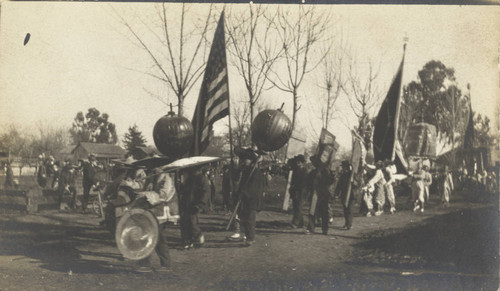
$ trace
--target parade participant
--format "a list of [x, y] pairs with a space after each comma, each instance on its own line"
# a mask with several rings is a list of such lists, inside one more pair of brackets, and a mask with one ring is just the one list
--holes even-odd
[[65, 160], [59, 176], [59, 183], [58, 187], [59, 195], [59, 203], [61, 208], [63, 199], [65, 193], [69, 193], [71, 197], [70, 206], [73, 210], [75, 208], [76, 198], [76, 194], [77, 194], [75, 185], [76, 179], [76, 171], [72, 165], [71, 165], [69, 160]]
[[347, 230], [351, 229], [353, 219], [352, 210], [354, 203], [355, 198], [354, 195], [354, 186], [357, 186], [356, 183], [352, 183], [351, 192], [347, 201], [347, 196], [349, 189], [349, 184], [351, 183], [351, 179], [352, 167], [348, 160], [344, 160], [341, 164], [341, 171], [335, 190], [335, 195], [340, 196], [342, 205], [343, 207], [345, 222], [343, 229]]
[[5, 185], [4, 183], [5, 189], [9, 189], [13, 187], [14, 185], [14, 176], [10, 161], [8, 161], [6, 167], [6, 172]]
[[395, 206], [396, 206], [395, 196], [394, 194], [393, 185], [395, 181], [393, 175], [396, 174], [397, 169], [396, 168], [394, 164], [394, 163], [389, 160], [386, 160], [385, 163], [384, 171], [383, 172], [386, 182], [384, 186], [385, 192], [387, 196], [387, 199], [390, 205], [390, 213], [393, 214], [396, 210]]
[[432, 175], [429, 170], [429, 166], [428, 165], [424, 165], [423, 168], [424, 174], [425, 172], [424, 179], [424, 197], [426, 205], [428, 203], [429, 203], [430, 192], [429, 188], [432, 183]]
[[177, 221], [179, 218], [178, 195], [175, 186], [175, 173], [166, 173], [162, 172], [160, 168], [156, 168], [152, 171], [153, 177], [152, 186], [149, 191], [143, 191], [137, 192], [139, 196], [145, 196], [147, 200], [151, 205], [155, 205], [162, 202], [167, 206], [167, 216], [169, 221]]
[[90, 195], [90, 191], [94, 185], [98, 184], [96, 173], [97, 169], [97, 165], [96, 158], [95, 154], [91, 153], [88, 157], [88, 161], [83, 163], [82, 168], [83, 176], [82, 183], [83, 189], [83, 193], [82, 208], [83, 212], [86, 212], [87, 206], [89, 199]]
[[[160, 272], [168, 272], [171, 264], [171, 260], [167, 240], [167, 230], [168, 228], [166, 223], [164, 223], [159, 226], [159, 232], [158, 241], [155, 250], [160, 262], [160, 268], [155, 269], [155, 271]], [[138, 267], [135, 271], [142, 273], [153, 272], [152, 266], [151, 268], [153, 255], [152, 253], [150, 256], [142, 260], [138, 261]]]
[[230, 170], [228, 165], [224, 165], [222, 169], [222, 186], [223, 206], [223, 210], [227, 213], [231, 209], [230, 205], [231, 185], [231, 176]]
[[374, 192], [374, 198], [377, 206], [377, 210], [374, 214], [379, 217], [384, 212], [383, 207], [385, 203], [385, 187], [386, 181], [382, 170], [383, 168], [383, 161], [376, 161], [376, 168], [375, 175], [370, 179], [364, 189], [368, 189], [370, 192]]
[[41, 154], [38, 158], [37, 180], [39, 186], [44, 187], [46, 186], [47, 182], [47, 172], [44, 159], [44, 154]]
[[452, 175], [448, 168], [448, 166], [445, 166], [443, 176], [442, 184], [441, 188], [442, 194], [442, 206], [444, 207], [448, 207], [449, 205], [450, 200], [450, 196], [454, 188], [453, 179]]
[[315, 224], [316, 218], [321, 218], [322, 230], [323, 234], [327, 235], [329, 224], [329, 202], [331, 199], [331, 194], [328, 187], [334, 182], [334, 175], [328, 167], [320, 161], [318, 157], [314, 156], [310, 158], [310, 159], [315, 169], [310, 172], [309, 178], [309, 187], [312, 192], [310, 213], [309, 211], [308, 229], [306, 233], [314, 233], [315, 229]]
[[413, 178], [412, 183], [412, 200], [414, 203], [414, 207], [413, 211], [415, 212], [419, 210], [420, 208], [420, 212], [424, 212], [424, 205], [425, 186], [424, 182], [425, 176], [425, 172], [422, 168], [422, 164], [418, 162], [416, 171], [414, 173], [410, 173]]
[[240, 227], [246, 238], [245, 244], [249, 246], [253, 244], [255, 240], [255, 234], [256, 218], [257, 212], [261, 211], [263, 207], [263, 194], [266, 182], [266, 178], [260, 169], [256, 165], [260, 156], [256, 152], [249, 148], [245, 149], [237, 148], [234, 152], [239, 156], [241, 167], [241, 176], [239, 188], [235, 194], [238, 200], [241, 201], [238, 211], [238, 215], [240, 220]]
[[215, 210], [215, 183], [214, 179], [215, 179], [213, 172], [211, 169], [210, 169], [207, 168], [203, 170], [203, 175], [206, 175], [208, 182], [209, 180], [210, 194], [208, 197], [208, 204], [210, 212]]
[[[373, 212], [373, 193], [367, 188], [369, 187], [364, 187], [361, 189], [362, 193], [362, 202], [360, 206], [360, 213], [362, 213], [366, 215], [366, 217], [371, 217]], [[360, 176], [360, 181], [361, 181], [360, 185], [364, 185], [364, 181], [369, 180], [374, 177], [375, 173], [376, 167], [368, 164], [366, 164], [364, 168], [363, 172]]]
[[188, 168], [185, 174], [185, 178], [182, 184], [180, 195], [180, 223], [182, 240], [186, 249], [193, 247], [195, 242], [199, 246], [204, 245], [204, 237], [198, 224], [198, 213], [206, 208], [209, 188], [209, 182], [207, 176], [202, 174], [202, 169], [199, 167]]
[[306, 192], [306, 181], [307, 171], [305, 167], [305, 160], [304, 155], [298, 155], [293, 158], [292, 172], [293, 171], [289, 190], [293, 205], [293, 211], [292, 226], [295, 228], [302, 228], [304, 225], [303, 215], [302, 212], [303, 202], [305, 198]]
[[493, 168], [492, 170], [488, 171], [488, 174], [486, 180], [486, 186], [487, 190], [490, 194], [494, 194], [497, 193], [498, 189], [497, 187], [497, 183], [495, 171]]

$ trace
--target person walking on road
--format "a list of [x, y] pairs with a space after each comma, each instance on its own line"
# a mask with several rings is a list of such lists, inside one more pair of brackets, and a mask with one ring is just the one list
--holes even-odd
[[302, 212], [303, 204], [305, 198], [306, 192], [306, 181], [307, 171], [305, 167], [305, 159], [303, 155], [298, 155], [292, 159], [292, 171], [293, 171], [289, 190], [293, 205], [293, 211], [292, 226], [295, 228], [302, 228], [304, 225], [304, 221]]
[[334, 175], [328, 167], [320, 161], [318, 157], [314, 156], [310, 158], [315, 168], [309, 175], [310, 190], [312, 195], [311, 198], [311, 205], [309, 215], [307, 233], [315, 233], [315, 224], [316, 218], [321, 218], [321, 225], [323, 234], [328, 234], [329, 220], [329, 202], [331, 199], [331, 194], [329, 188], [334, 181]]

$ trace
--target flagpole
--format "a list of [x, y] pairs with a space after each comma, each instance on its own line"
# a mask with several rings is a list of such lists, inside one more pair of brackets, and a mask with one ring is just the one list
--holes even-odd
[[[229, 169], [230, 183], [230, 193], [232, 193], [234, 186], [233, 176], [234, 170], [234, 162], [233, 141], [232, 135], [231, 114], [231, 102], [229, 84], [229, 74], [227, 62], [226, 60], [225, 65], [227, 81], [228, 103], [228, 115], [229, 133], [230, 155], [230, 165]], [[223, 23], [222, 30], [223, 28], [224, 43], [225, 41], [225, 11], [223, 8], [222, 15], [223, 19]]]

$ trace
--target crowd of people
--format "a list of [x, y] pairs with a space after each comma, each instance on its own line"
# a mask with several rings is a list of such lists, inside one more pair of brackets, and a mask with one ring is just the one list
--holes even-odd
[[[86, 211], [91, 190], [101, 186], [104, 200], [110, 201], [105, 209], [105, 217], [102, 224], [113, 230], [116, 225], [116, 205], [132, 202], [138, 207], [151, 208], [160, 204], [165, 207], [167, 220], [175, 224], [180, 224], [180, 235], [185, 249], [204, 246], [205, 238], [199, 224], [199, 213], [214, 211], [216, 207], [216, 177], [221, 176], [222, 210], [227, 214], [233, 213], [232, 225], [234, 233], [227, 238], [233, 241], [240, 241], [250, 247], [256, 239], [255, 231], [257, 215], [264, 207], [265, 190], [272, 178], [269, 172], [259, 166], [263, 153], [247, 148], [239, 148], [234, 151], [240, 159], [232, 171], [231, 166], [223, 163], [220, 169], [211, 165], [191, 167], [176, 173], [165, 173], [159, 168], [149, 169], [143, 166], [136, 166], [132, 157], [114, 164], [111, 182], [103, 183], [97, 174], [105, 169], [98, 163], [94, 154], [90, 154], [87, 161], [79, 161], [79, 165], [72, 165], [70, 161], [58, 162], [51, 156], [40, 158], [37, 174], [38, 183], [43, 187], [48, 187], [58, 191], [61, 205], [65, 196], [71, 198], [69, 205], [74, 210], [77, 206], [76, 176], [81, 173], [83, 193], [81, 201], [81, 210]], [[339, 169], [333, 170], [316, 156], [312, 156], [308, 164], [304, 155], [297, 155], [288, 161], [288, 169], [292, 171], [289, 191], [293, 207], [291, 223], [292, 228], [303, 228], [306, 234], [315, 233], [317, 226], [321, 226], [321, 233], [327, 235], [333, 218], [333, 204], [337, 200], [342, 206], [344, 217], [344, 231], [353, 228], [353, 218], [356, 212], [355, 205], [360, 205], [359, 212], [364, 216], [379, 216], [385, 213], [394, 214], [396, 210], [395, 187], [408, 192], [408, 203], [414, 212], [423, 212], [429, 202], [430, 192], [439, 193], [442, 207], [448, 207], [456, 187], [473, 191], [479, 189], [492, 193], [498, 192], [495, 171], [474, 172], [469, 175], [463, 166], [456, 172], [450, 171], [447, 165], [432, 174], [427, 163], [418, 162], [415, 171], [410, 172], [404, 182], [396, 178], [396, 167], [392, 161], [377, 161], [374, 166], [360, 163], [359, 169], [354, 169], [349, 161], [342, 161]], [[155, 250], [160, 260], [160, 269], [168, 269], [170, 262], [167, 241], [167, 224], [160, 224], [159, 239]], [[147, 272], [151, 270], [151, 256], [140, 261], [138, 270]], [[306, 204], [308, 208], [304, 214]]]

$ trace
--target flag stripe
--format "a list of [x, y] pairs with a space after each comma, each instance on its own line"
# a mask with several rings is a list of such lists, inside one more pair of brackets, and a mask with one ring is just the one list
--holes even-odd
[[211, 92], [224, 78], [227, 74], [225, 67], [222, 72], [220, 72], [216, 79], [211, 82], [208, 87], [208, 92]]
[[214, 118], [218, 116], [217, 115], [225, 109], [229, 107], [228, 101], [227, 99], [223, 99], [223, 103], [220, 104], [214, 108], [208, 116], [206, 120], [208, 120], [208, 124], [205, 125], [202, 135], [202, 139], [206, 136], [208, 136], [208, 132], [206, 132], [211, 125], [218, 119]]
[[220, 103], [221, 103], [223, 99], [227, 99], [227, 96], [223, 96], [224, 93], [228, 92], [227, 83], [226, 83], [211, 97], [207, 103], [206, 108], [206, 114], [209, 114], [212, 109]]

